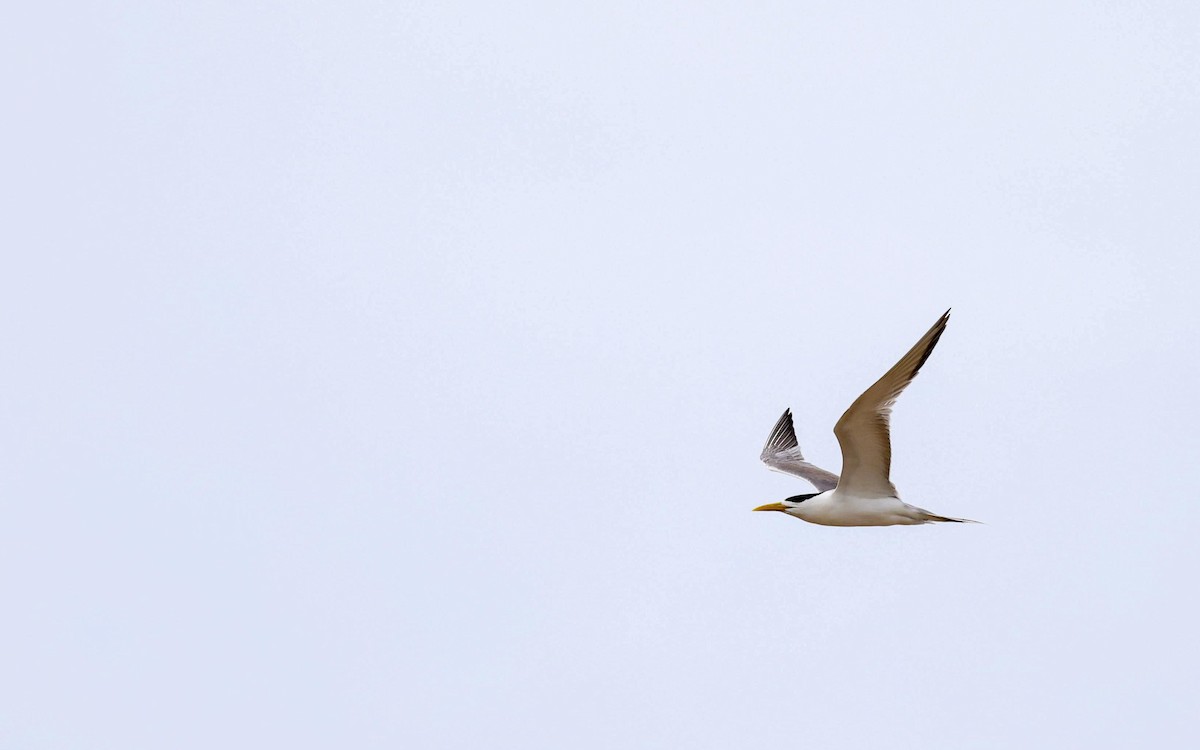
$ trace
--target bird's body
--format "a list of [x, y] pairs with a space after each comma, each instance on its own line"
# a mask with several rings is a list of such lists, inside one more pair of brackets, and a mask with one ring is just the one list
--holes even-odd
[[811, 523], [829, 526], [871, 526], [912, 525], [943, 521], [959, 521], [963, 520], [939, 516], [906, 503], [894, 496], [874, 498], [857, 496], [834, 489], [814, 495], [787, 508], [784, 512]]
[[972, 522], [962, 519], [940, 516], [903, 502], [889, 479], [891, 454], [889, 422], [892, 405], [929, 356], [945, 328], [949, 315], [948, 310], [911, 350], [848, 408], [833, 429], [844, 454], [841, 477], [806, 462], [795, 438], [790, 409], [776, 423], [760, 458], [773, 469], [805, 478], [821, 491], [815, 494], [793, 496], [783, 501], [754, 508], [763, 511], [779, 511], [816, 524], [831, 526], [869, 526], [912, 525], [939, 522]]

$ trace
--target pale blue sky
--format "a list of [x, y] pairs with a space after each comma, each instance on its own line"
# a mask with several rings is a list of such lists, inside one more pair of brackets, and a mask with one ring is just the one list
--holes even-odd
[[[8, 265], [0, 280], [3, 356], [0, 745], [15, 748], [957, 748], [1190, 746], [1200, 705], [1196, 571], [1200, 190], [1200, 7], [1193, 3], [605, 3], [57, 3], [26, 6], [3, 32], [10, 111], [3, 128]], [[988, 525], [832, 530], [749, 509], [809, 488], [761, 466], [756, 456], [775, 418], [790, 405], [807, 455], [835, 472], [841, 463], [830, 428], [843, 409], [952, 305], [951, 327], [894, 414], [894, 480], [909, 502]]]

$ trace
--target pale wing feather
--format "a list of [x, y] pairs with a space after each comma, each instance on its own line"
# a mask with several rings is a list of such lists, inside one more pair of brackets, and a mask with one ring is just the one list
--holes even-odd
[[860, 497], [896, 497], [896, 491], [890, 480], [891, 447], [889, 430], [891, 409], [900, 394], [913, 379], [929, 356], [945, 329], [950, 313], [949, 309], [928, 332], [885, 374], [853, 402], [836, 424], [834, 431], [842, 450], [843, 464], [838, 489]]
[[795, 435], [790, 408], [783, 413], [773, 428], [760, 456], [761, 460], [771, 469], [806, 479], [821, 492], [835, 488], [838, 483], [838, 475], [823, 469], [805, 461]]

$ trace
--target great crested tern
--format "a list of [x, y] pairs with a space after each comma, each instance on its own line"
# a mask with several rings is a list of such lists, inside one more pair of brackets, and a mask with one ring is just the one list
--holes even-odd
[[889, 425], [891, 410], [899, 395], [914, 378], [930, 355], [946, 327], [950, 313], [949, 309], [926, 334], [886, 373], [852, 403], [833, 428], [842, 452], [843, 464], [841, 477], [807, 462], [802, 455], [793, 427], [791, 409], [785, 410], [773, 429], [759, 458], [770, 468], [807, 479], [820, 492], [789, 497], [780, 502], [759, 506], [754, 511], [779, 511], [812, 523], [831, 526], [867, 526], [912, 525], [939, 522], [977, 523], [971, 520], [941, 516], [903, 502], [889, 478], [891, 458]]

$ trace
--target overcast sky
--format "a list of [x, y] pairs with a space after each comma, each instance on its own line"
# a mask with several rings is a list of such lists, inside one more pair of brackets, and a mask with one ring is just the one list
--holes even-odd
[[[0, 746], [25, 749], [398, 748], [962, 748], [1191, 746], [1200, 709], [1197, 572], [1200, 292], [1200, 6], [1193, 2], [476, 2], [27, 2], [5, 26], [4, 206], [7, 261], [0, 283], [3, 378], [0, 460]], [[894, 482], [912, 504], [987, 524], [839, 530], [750, 509], [811, 488], [765, 469], [756, 457], [776, 417], [791, 406], [803, 448], [817, 465], [840, 470], [832, 423], [950, 306], [950, 328], [893, 415]]]

